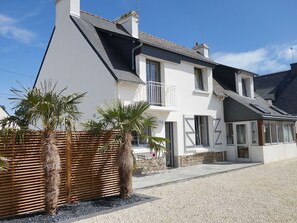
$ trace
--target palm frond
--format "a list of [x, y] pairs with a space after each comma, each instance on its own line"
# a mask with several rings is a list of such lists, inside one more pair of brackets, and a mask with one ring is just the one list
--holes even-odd
[[147, 137], [149, 146], [151, 150], [152, 151], [156, 152], [158, 155], [159, 157], [161, 153], [162, 152], [168, 153], [169, 151], [166, 147], [166, 143], [169, 143], [170, 141], [171, 140], [161, 137], [153, 136], [149, 136]]

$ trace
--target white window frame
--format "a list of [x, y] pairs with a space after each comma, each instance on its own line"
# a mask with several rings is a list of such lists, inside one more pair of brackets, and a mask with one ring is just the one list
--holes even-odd
[[[226, 123], [226, 145], [234, 145], [234, 134], [233, 123]], [[229, 134], [228, 128], [229, 130], [228, 125], [232, 125], [231, 126], [232, 133], [230, 137], [232, 138], [232, 143], [228, 143], [228, 132]]]
[[[195, 115], [194, 117], [195, 135], [195, 143], [196, 147], [209, 147], [210, 140], [209, 129], [209, 118], [210, 117], [206, 116]], [[207, 144], [203, 144], [202, 133], [203, 135], [202, 131], [208, 135], [206, 135], [207, 139]], [[206, 128], [201, 131], [201, 127], [202, 123], [200, 122], [200, 118], [205, 118], [204, 123], [206, 126], [203, 127]], [[198, 133], [199, 137], [197, 137], [197, 135]], [[199, 140], [196, 139], [199, 138]], [[201, 142], [196, 142], [199, 141]]]
[[[198, 67], [194, 67], [194, 86], [195, 92], [199, 92], [208, 93], [209, 88], [208, 83], [209, 85], [208, 80], [207, 69], [205, 68]], [[199, 74], [200, 73], [196, 73], [196, 70], [198, 70], [201, 72], [202, 84], [203, 87], [201, 88], [203, 89], [199, 88], [199, 83], [198, 83], [200, 78], [198, 78]]]
[[[268, 121], [264, 121], [264, 127], [267, 123], [269, 126], [269, 132], [270, 142], [266, 142], [266, 135], [265, 136], [265, 145], [274, 145], [284, 143], [291, 143], [295, 142], [295, 138], [294, 134], [295, 134], [294, 128], [294, 124], [290, 122], [286, 122]], [[272, 131], [271, 124], [275, 125], [276, 131], [276, 142], [272, 142]], [[282, 134], [280, 139], [279, 135], [279, 129], [277, 128], [281, 128], [281, 132]], [[287, 130], [288, 135], [288, 139], [287, 140], [285, 136]], [[291, 133], [292, 138], [291, 140], [289, 134], [290, 134]], [[286, 130], [286, 125], [289, 128], [287, 129]], [[265, 130], [264, 132], [265, 135], [266, 133], [266, 131]], [[281, 139], [282, 139], [282, 141], [278, 140]], [[263, 128], [265, 129], [265, 127]], [[291, 128], [291, 132], [290, 130]]]
[[[258, 125], [257, 121], [252, 121], [251, 123], [250, 121], [250, 125], [251, 139], [251, 145], [259, 145], [258, 129]], [[254, 132], [256, 139], [255, 141], [257, 142], [253, 142], [253, 132]], [[253, 123], [255, 128], [253, 131]]]

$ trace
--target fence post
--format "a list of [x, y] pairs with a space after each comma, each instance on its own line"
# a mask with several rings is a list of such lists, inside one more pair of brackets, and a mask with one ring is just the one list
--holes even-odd
[[67, 132], [66, 135], [67, 146], [66, 151], [66, 170], [67, 188], [67, 203], [71, 203], [72, 188], [72, 174], [71, 176], [72, 168], [72, 134], [69, 132]]

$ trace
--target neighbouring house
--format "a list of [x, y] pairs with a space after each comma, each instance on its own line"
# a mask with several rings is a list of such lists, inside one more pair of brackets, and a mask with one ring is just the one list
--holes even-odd
[[297, 115], [297, 105], [296, 101], [297, 95], [297, 63], [293, 63], [290, 70], [274, 73], [258, 76], [255, 79], [255, 89], [256, 93], [266, 100], [272, 104], [289, 113], [293, 115]]
[[295, 140], [295, 131], [294, 124], [297, 119], [297, 116], [291, 115], [266, 101], [256, 93], [254, 91], [254, 80], [255, 74], [244, 70], [222, 65], [217, 65], [213, 71], [214, 83], [214, 92], [222, 97], [224, 109], [224, 120], [226, 124], [226, 149], [229, 160], [237, 160], [266, 163], [286, 159], [297, 157], [297, 150]]
[[9, 115], [6, 111], [1, 105], [0, 107], [0, 120], [9, 116]]
[[[254, 92], [252, 87], [244, 89], [241, 84], [236, 91], [237, 82], [253, 85], [252, 75], [247, 72], [248, 80], [236, 76], [234, 72], [224, 76], [219, 69], [215, 79], [213, 79], [213, 70], [218, 65], [209, 58], [209, 50], [206, 44], [197, 44], [191, 49], [179, 45], [143, 32], [138, 30], [138, 14], [132, 11], [113, 21], [102, 18], [80, 10], [80, 0], [65, 0], [56, 2], [56, 24], [34, 85], [36, 87], [40, 87], [40, 83], [50, 78], [54, 81], [58, 81], [58, 87], [68, 86], [67, 92], [88, 92], [80, 108], [84, 115], [81, 121], [96, 117], [95, 108], [118, 99], [128, 104], [136, 101], [147, 100], [150, 104], [149, 113], [157, 117], [158, 125], [156, 129], [147, 129], [147, 133], [156, 136], [166, 137], [171, 141], [166, 145], [170, 152], [166, 158], [167, 166], [180, 167], [205, 162], [227, 159], [265, 162], [276, 160], [271, 158], [265, 159], [260, 151], [264, 146], [260, 144], [260, 149], [250, 155], [251, 150], [250, 145], [234, 144], [232, 149], [227, 144], [230, 137], [227, 133], [231, 126], [227, 124], [227, 132], [225, 121], [234, 123], [232, 129], [248, 133], [250, 127], [246, 127], [235, 124], [240, 121], [256, 121], [254, 128], [261, 127], [265, 118], [259, 115], [250, 116], [248, 120], [231, 119], [236, 111], [225, 104], [233, 98], [227, 94], [244, 99], [246, 93], [253, 99]], [[135, 135], [133, 143], [133, 149], [136, 154], [150, 154], [147, 144]], [[263, 143], [264, 132], [257, 130], [256, 134], [258, 142]], [[294, 123], [294, 117], [287, 115], [282, 116], [289, 123]], [[234, 88], [225, 88], [224, 82], [233, 81]], [[287, 157], [279, 156], [277, 158], [282, 159]], [[254, 112], [253, 108], [247, 108]]]

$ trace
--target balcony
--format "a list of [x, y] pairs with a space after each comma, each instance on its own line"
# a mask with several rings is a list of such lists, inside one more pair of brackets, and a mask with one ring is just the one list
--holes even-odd
[[150, 108], [154, 110], [175, 110], [176, 108], [176, 87], [174, 86], [167, 85], [163, 83], [157, 82], [149, 81], [145, 83], [147, 84], [146, 85], [140, 86], [135, 96], [134, 101], [139, 101], [144, 100], [148, 101], [151, 106]]

